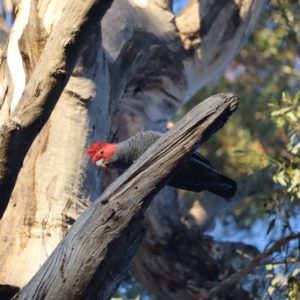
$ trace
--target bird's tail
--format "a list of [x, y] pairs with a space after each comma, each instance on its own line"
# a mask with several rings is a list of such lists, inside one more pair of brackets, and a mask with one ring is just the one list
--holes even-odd
[[212, 193], [221, 197], [229, 199], [233, 197], [236, 193], [237, 185], [236, 181], [235, 181], [224, 175], [223, 175], [211, 167], [202, 165], [202, 170], [195, 168], [191, 168], [186, 164], [168, 183], [168, 185], [181, 189], [189, 191], [198, 193], [204, 190], [208, 191]]
[[218, 183], [206, 184], [205, 185], [204, 190], [206, 190], [212, 193], [224, 198], [229, 198], [227, 199], [234, 197], [235, 194], [237, 189], [237, 185], [236, 181], [233, 180], [228, 177], [221, 174], [219, 174]]
[[233, 180], [214, 169], [208, 161], [202, 156], [198, 153], [193, 153], [192, 158], [188, 160], [170, 180], [168, 183], [168, 185], [181, 189], [199, 193], [204, 190], [206, 190], [221, 197], [228, 199], [234, 197], [237, 187], [237, 183]]

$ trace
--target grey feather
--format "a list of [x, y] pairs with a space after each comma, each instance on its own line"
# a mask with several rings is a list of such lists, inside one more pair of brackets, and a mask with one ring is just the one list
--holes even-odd
[[[168, 185], [178, 188], [200, 193], [203, 190], [207, 190], [224, 198], [231, 198], [235, 195], [237, 186], [235, 181], [221, 174], [219, 171], [215, 170], [207, 159], [197, 152], [194, 152], [188, 160], [169, 181]], [[150, 146], [162, 136], [161, 133], [150, 131], [144, 131], [118, 144], [118, 147], [114, 154], [107, 164], [107, 167], [124, 170], [130, 167]]]
[[118, 144], [117, 143], [118, 147], [111, 159], [109, 161], [108, 167], [120, 169], [124, 170], [128, 168], [156, 141], [163, 135], [157, 132], [149, 131], [145, 131], [140, 133]]

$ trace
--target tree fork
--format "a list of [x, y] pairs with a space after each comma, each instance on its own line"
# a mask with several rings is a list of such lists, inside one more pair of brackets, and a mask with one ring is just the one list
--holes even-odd
[[21, 168], [26, 154], [32, 143], [50, 116], [58, 100], [70, 77], [78, 58], [89, 39], [105, 14], [113, 2], [113, 0], [88, 0], [84, 1], [78, 0], [72, 0], [67, 3], [61, 17], [50, 36], [37, 65], [16, 107], [7, 121], [0, 130], [0, 193], [1, 197], [0, 202], [0, 218], [2, 218], [8, 204], [19, 172]]
[[238, 97], [232, 93], [212, 96], [197, 106], [151, 147], [120, 177], [82, 214], [38, 272], [30, 281], [13, 299], [99, 299], [103, 300], [110, 299], [128, 270], [145, 236], [145, 229], [143, 224], [144, 212], [150, 203], [154, 195], [160, 191], [176, 171], [178, 165], [183, 163], [196, 148], [207, 140], [215, 132], [224, 125], [227, 119], [238, 108]]

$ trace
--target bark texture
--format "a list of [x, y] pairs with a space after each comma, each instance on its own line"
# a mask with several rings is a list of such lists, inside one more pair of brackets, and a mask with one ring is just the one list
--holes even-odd
[[[85, 150], [90, 140], [104, 138], [109, 134], [110, 118], [115, 103], [111, 99], [109, 69], [101, 43], [101, 37], [100, 26], [96, 27], [92, 31], [88, 46], [84, 50], [80, 59], [51, 117], [33, 143], [26, 157], [4, 217], [0, 224], [2, 249], [0, 256], [1, 264], [1, 282], [6, 283], [15, 282], [15, 285], [21, 287], [34, 275], [41, 265], [51, 253], [67, 231], [70, 226], [89, 204], [91, 198], [95, 199], [100, 194], [102, 173], [98, 170], [88, 168], [88, 159], [85, 155]], [[4, 75], [7, 92], [3, 95], [2, 116], [1, 121], [5, 122], [11, 112], [15, 94], [22, 94], [22, 89], [29, 80], [48, 37], [58, 20], [63, 7], [63, 2], [42, 2], [38, 11], [38, 1], [26, 1], [19, 10], [15, 26], [21, 26], [20, 22], [24, 19], [29, 23], [22, 23], [21, 34], [17, 35], [17, 30], [12, 32], [7, 50], [7, 59], [3, 68], [8, 71]], [[20, 64], [18, 64], [17, 56], [14, 52], [17, 40], [22, 49], [19, 53]], [[44, 13], [45, 20], [39, 19], [36, 15]], [[33, 17], [23, 16], [30, 11]], [[57, 8], [54, 13], [51, 6]], [[107, 120], [103, 124], [99, 119]], [[13, 268], [17, 273], [10, 273]], [[83, 157], [81, 161], [77, 161], [79, 157]], [[14, 88], [14, 82], [18, 83]]]
[[[224, 125], [231, 113], [237, 109], [239, 99], [233, 94], [221, 94], [212, 97], [198, 105], [171, 130], [163, 136], [153, 145], [120, 177], [110, 186], [92, 206], [87, 209], [73, 225], [61, 242], [39, 271], [27, 285], [16, 295], [15, 299], [99, 299], [103, 300], [110, 299], [128, 270], [135, 255], [145, 236], [145, 229], [142, 223], [144, 213], [153, 197], [167, 182], [176, 171], [176, 167], [188, 159], [192, 151], [208, 139], [213, 133]], [[158, 168], [162, 172], [157, 172]]]
[[[0, 285], [7, 286], [23, 287], [39, 269], [77, 218], [101, 193], [102, 172], [92, 167], [85, 153], [88, 143], [114, 136], [115, 141], [123, 140], [144, 129], [165, 131], [167, 121], [195, 92], [218, 75], [239, 50], [253, 29], [266, 2], [255, 0], [229, 1], [191, 1], [183, 11], [176, 16], [170, 11], [171, 1], [157, 0], [125, 0], [115, 2], [102, 20], [101, 31], [95, 28], [52, 114], [29, 149], [20, 172], [8, 207], [0, 223]], [[34, 71], [49, 36], [56, 27], [66, 1], [56, 0], [32, 0], [23, 2], [18, 6], [16, 20], [7, 45], [6, 54], [2, 59], [0, 79], [0, 124], [4, 124], [10, 117]], [[220, 208], [208, 203], [204, 210], [209, 210], [209, 216], [214, 216]], [[233, 204], [223, 202], [224, 210]], [[226, 252], [226, 244], [219, 250]], [[143, 277], [151, 277], [145, 273]]]
[[[99, 30], [99, 23], [109, 7], [113, 0], [104, 0], [100, 1], [90, 0], [86, 1], [73, 1], [66, 4], [59, 20], [53, 30], [41, 54], [37, 52], [37, 63], [34, 69], [29, 67], [25, 73], [29, 79], [20, 99], [13, 97], [11, 105], [11, 112], [9, 117], [3, 124], [0, 130], [0, 192], [1, 196], [0, 207], [0, 219], [6, 209], [25, 157], [32, 143], [49, 118], [58, 100], [70, 77], [79, 56], [95, 30]], [[34, 64], [33, 53], [29, 53], [29, 45], [21, 44], [21, 54], [24, 60]], [[40, 34], [39, 29], [36, 33]], [[34, 49], [38, 52], [39, 49]]]

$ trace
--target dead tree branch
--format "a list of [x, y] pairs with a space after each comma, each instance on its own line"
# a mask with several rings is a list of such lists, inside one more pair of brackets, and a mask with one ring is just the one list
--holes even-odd
[[67, 234], [39, 271], [25, 287], [16, 295], [15, 299], [103, 299], [110, 299], [128, 270], [145, 236], [145, 229], [143, 224], [144, 214], [154, 195], [159, 192], [175, 172], [178, 165], [184, 162], [195, 148], [206, 141], [217, 130], [223, 126], [230, 115], [237, 109], [238, 99], [236, 95], [231, 93], [212, 96], [200, 104], [189, 113], [173, 128], [161, 138], [127, 171], [112, 184], [80, 217], [73, 225]]
[[230, 276], [219, 284], [214, 288], [206, 295], [199, 300], [208, 300], [212, 299], [217, 296], [221, 292], [228, 288], [233, 284], [251, 272], [254, 268], [258, 266], [262, 260], [268, 257], [273, 253], [280, 250], [282, 246], [283, 246], [292, 240], [300, 238], [300, 233], [296, 234], [294, 234], [287, 237], [281, 239], [276, 242], [273, 246], [262, 253], [256, 256], [249, 264], [249, 265], [240, 271]]
[[[13, 190], [18, 174], [21, 168], [26, 154], [33, 141], [45, 124], [52, 112], [59, 98], [69, 79], [78, 58], [82, 50], [91, 36], [95, 28], [99, 27], [99, 23], [114, 0], [91, 0], [81, 1], [77, 0], [68, 2], [60, 19], [50, 36], [44, 50], [32, 76], [25, 89], [16, 107], [7, 121], [0, 130], [0, 192], [1, 196], [0, 207], [0, 215], [1, 219], [6, 208]], [[45, 69], [45, 65], [49, 66]]]

